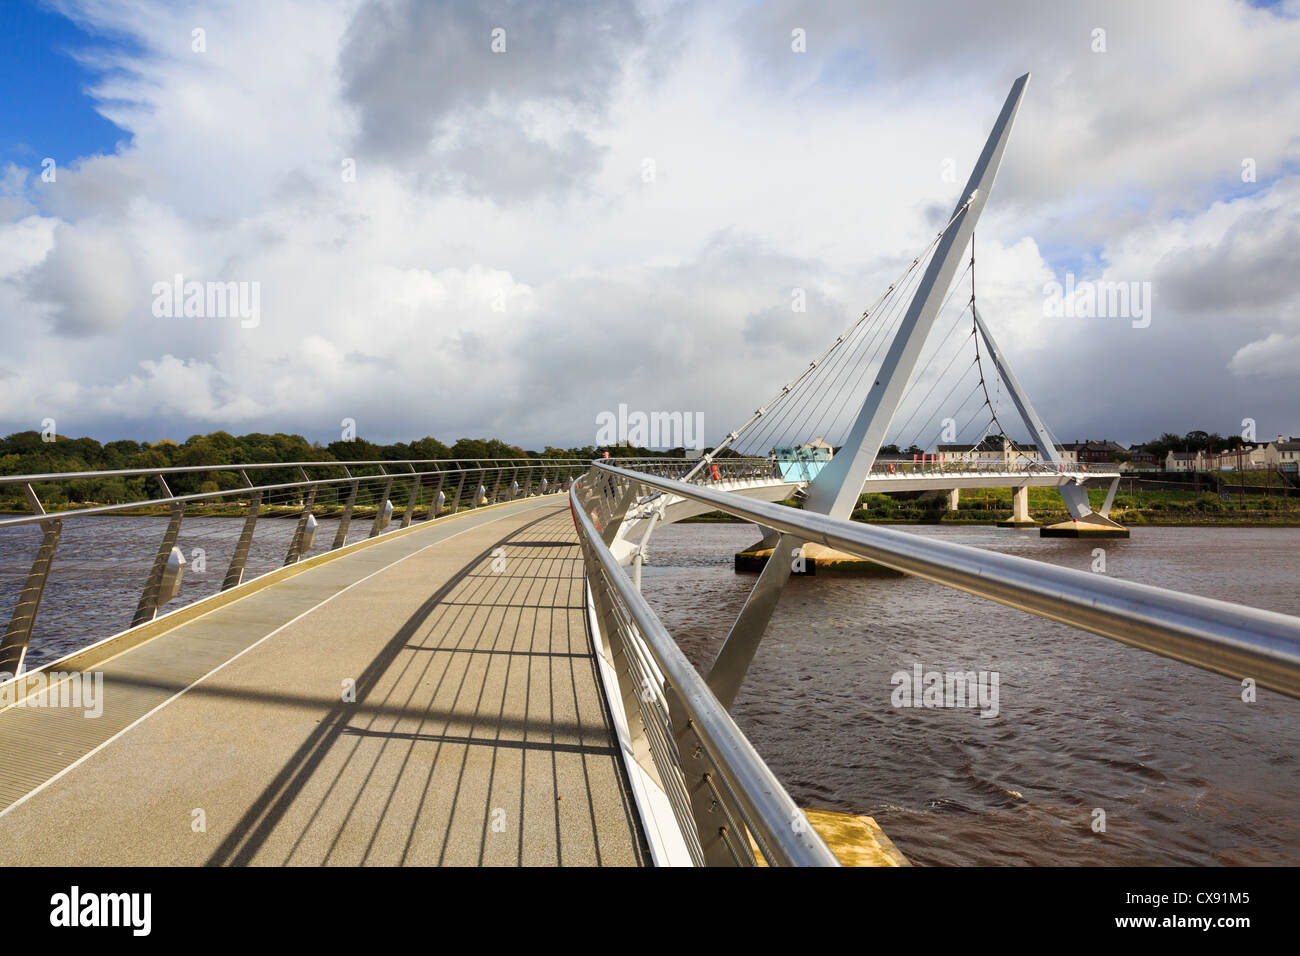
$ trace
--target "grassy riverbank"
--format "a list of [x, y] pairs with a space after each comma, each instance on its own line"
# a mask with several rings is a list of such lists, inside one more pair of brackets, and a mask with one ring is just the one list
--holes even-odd
[[[1110, 516], [1125, 526], [1252, 526], [1300, 527], [1300, 498], [1233, 495], [1227, 501], [1210, 492], [1139, 490], [1117, 494]], [[862, 495], [852, 519], [868, 523], [909, 524], [995, 524], [1010, 517], [1012, 506], [1010, 489], [984, 489], [962, 492], [956, 512], [947, 510], [947, 492], [917, 492]], [[1069, 515], [1054, 488], [1029, 488], [1030, 515], [1043, 525], [1068, 520]], [[247, 516], [247, 503], [224, 502], [187, 505], [185, 516], [240, 518]], [[302, 512], [302, 503], [264, 505], [258, 515], [270, 518], [297, 518]], [[114, 516], [166, 517], [170, 512], [164, 507], [148, 507], [110, 513]], [[312, 512], [322, 521], [342, 516], [343, 504], [317, 505]], [[689, 522], [734, 522], [740, 520], [716, 511], [685, 519]], [[373, 505], [354, 507], [353, 520], [372, 520], [377, 510]], [[1091, 506], [1099, 510], [1105, 499], [1105, 489], [1089, 489]], [[93, 501], [49, 507], [50, 513], [97, 505]], [[429, 506], [417, 503], [414, 520], [426, 520]], [[405, 503], [395, 503], [394, 520], [400, 520]], [[0, 514], [27, 515], [26, 510], [0, 509]], [[798, 507], [797, 501], [784, 501], [787, 506]]]
[[[1110, 516], [1125, 526], [1147, 526], [1300, 527], [1300, 498], [1232, 495], [1228, 501], [1213, 493], [1188, 491], [1138, 491], [1117, 494]], [[947, 492], [926, 492], [862, 495], [852, 518], [866, 523], [995, 524], [1010, 517], [1013, 496], [1009, 489], [963, 490], [957, 511], [947, 511]], [[1044, 525], [1070, 518], [1058, 492], [1052, 488], [1029, 488], [1029, 507], [1032, 518]], [[738, 520], [717, 511], [686, 520], [706, 522]], [[1089, 489], [1091, 507], [1100, 509], [1105, 499], [1105, 489]], [[782, 503], [797, 507], [797, 502], [787, 501]]]

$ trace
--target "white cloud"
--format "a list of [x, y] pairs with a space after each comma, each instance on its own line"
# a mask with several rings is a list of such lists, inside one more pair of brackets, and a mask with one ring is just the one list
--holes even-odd
[[[39, 184], [10, 169], [0, 186], [0, 315], [22, 332], [0, 358], [0, 427], [16, 431], [53, 415], [65, 433], [157, 438], [222, 427], [297, 431], [329, 440], [348, 416], [372, 439], [493, 434], [531, 446], [591, 441], [595, 412], [618, 406], [705, 411], [710, 439], [734, 426], [846, 327], [943, 224], [1013, 76], [1035, 72], [1000, 178], [977, 234], [980, 309], [1057, 434], [1128, 438], [1255, 417], [1266, 431], [1300, 432], [1295, 376], [1253, 383], [1292, 359], [1300, 329], [1295, 206], [1300, 194], [1300, 22], [1236, 3], [1102, 3], [1063, 11], [1036, 3], [934, 6], [782, 3], [706, 8], [654, 3], [545, 10], [506, 2], [479, 12], [396, 2], [234, 2], [221, 6], [71, 0], [73, 16], [132, 37], [138, 54], [99, 54], [112, 71], [96, 90], [106, 114], [132, 134], [116, 154], [60, 162], [57, 184]], [[1043, 320], [1042, 285], [1069, 267], [1084, 277], [1153, 280], [1158, 310], [1151, 328]], [[175, 276], [261, 283], [262, 323], [153, 318], [151, 284]], [[489, 29], [499, 21], [508, 29], [508, 53], [491, 54]], [[1107, 27], [1108, 52], [1094, 55], [1087, 44], [1092, 26]], [[791, 27], [808, 29], [808, 54], [790, 52]], [[1255, 159], [1260, 184], [1240, 183], [1241, 158]], [[791, 313], [791, 288], [807, 290], [808, 312]], [[189, 49], [193, 25], [207, 29], [205, 54]], [[356, 160], [356, 182], [339, 176], [344, 158]], [[951, 157], [958, 183], [940, 176]]]
[[1234, 373], [1244, 376], [1256, 375], [1270, 377], [1293, 376], [1300, 358], [1300, 333], [1287, 335], [1275, 331], [1262, 340], [1249, 343], [1236, 352], [1228, 366]]

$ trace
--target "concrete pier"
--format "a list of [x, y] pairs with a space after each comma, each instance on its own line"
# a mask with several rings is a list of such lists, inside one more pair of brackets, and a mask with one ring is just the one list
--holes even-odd
[[1042, 527], [1039, 536], [1046, 537], [1097, 538], [1130, 538], [1129, 529], [1100, 514], [1091, 513], [1080, 519], [1074, 519]]
[[[905, 574], [863, 558], [832, 549], [816, 543], [809, 543], [802, 548], [802, 560], [796, 564], [792, 573], [798, 575], [833, 574], [860, 576], [901, 577]], [[760, 542], [734, 555], [734, 567], [737, 572], [760, 572], [770, 558], [773, 548]]]
[[1013, 513], [1010, 519], [998, 522], [998, 527], [1024, 528], [1037, 527], [1039, 523], [1030, 516], [1028, 505], [1028, 485], [1013, 489]]
[[[868, 867], [911, 867], [911, 863], [870, 816], [823, 810], [804, 810], [804, 814], [810, 824], [823, 839], [843, 866]], [[760, 866], [767, 866], [757, 845], [751, 838], [751, 846]]]

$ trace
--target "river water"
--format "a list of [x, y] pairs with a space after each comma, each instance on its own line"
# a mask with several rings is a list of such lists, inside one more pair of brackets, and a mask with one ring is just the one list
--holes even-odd
[[[908, 858], [918, 864], [1300, 864], [1300, 765], [1296, 757], [1300, 702], [1261, 690], [1255, 703], [1243, 703], [1240, 683], [916, 578], [841, 578], [792, 577], [734, 708], [736, 720], [800, 805], [873, 815]], [[910, 526], [901, 530], [1091, 571], [1101, 546], [1108, 575], [1300, 615], [1300, 529], [1136, 528], [1131, 539], [1080, 541], [983, 526]], [[756, 577], [732, 571], [733, 553], [759, 538], [750, 524], [673, 524], [655, 532], [642, 589], [695, 666], [706, 670]], [[925, 671], [996, 671], [999, 676], [999, 716], [985, 719], [973, 708], [895, 708], [891, 676], [920, 664]]]
[[[738, 723], [801, 805], [873, 815], [911, 861], [925, 864], [1300, 864], [1300, 765], [1296, 758], [1300, 703], [1265, 691], [1245, 704], [1238, 683], [913, 577], [893, 578], [796, 577], [790, 581], [734, 709]], [[1136, 528], [1131, 539], [1085, 542], [982, 526], [902, 526], [906, 531], [1089, 570], [1102, 546], [1109, 575], [1300, 615], [1300, 529]], [[28, 658], [34, 666], [128, 626], [167, 519], [106, 517], [66, 523]], [[697, 668], [707, 668], [756, 577], [732, 571], [733, 553], [759, 537], [750, 524], [669, 525], [655, 532], [643, 584], [646, 596]], [[895, 708], [891, 676], [919, 665], [926, 671], [986, 671], [998, 674], [998, 716], [985, 719], [973, 708]], [[218, 590], [242, 525], [238, 518], [186, 518], [178, 544], [189, 560], [182, 596], [186, 603]], [[0, 531], [0, 621], [7, 621], [41, 534], [33, 526]], [[296, 522], [264, 519], [258, 526], [246, 578], [281, 565]], [[330, 546], [338, 525], [323, 520], [312, 553]], [[349, 542], [369, 534], [367, 520], [352, 523]]]
[[[129, 627], [169, 521], [166, 517], [95, 516], [65, 521], [40, 606], [27, 657], [29, 668], [50, 661]], [[241, 518], [186, 517], [176, 543], [188, 561], [177, 600], [159, 610], [164, 613], [219, 591], [244, 524]], [[8, 623], [15, 600], [22, 589], [42, 536], [37, 524], [0, 529], [0, 622]], [[262, 518], [257, 525], [246, 563], [244, 581], [282, 566], [297, 525], [296, 519]], [[309, 556], [330, 548], [338, 528], [338, 522], [321, 520]], [[349, 544], [369, 535], [372, 520], [352, 520], [347, 538]]]

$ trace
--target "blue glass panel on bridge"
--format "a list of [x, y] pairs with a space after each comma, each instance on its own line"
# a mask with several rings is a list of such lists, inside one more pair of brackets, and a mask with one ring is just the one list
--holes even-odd
[[788, 483], [795, 483], [809, 481], [815, 479], [826, 462], [822, 461], [799, 461], [777, 460], [782, 480]]
[[797, 447], [779, 447], [772, 449], [783, 481], [789, 483], [806, 482], [815, 479], [821, 470], [829, 461], [831, 456], [829, 449], [817, 446], [801, 446]]

